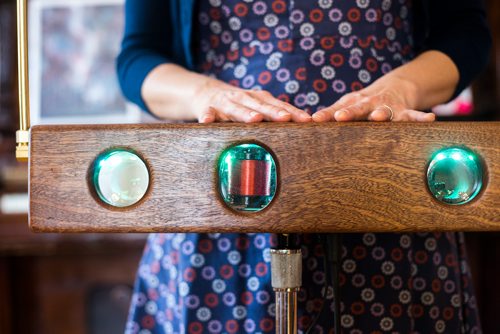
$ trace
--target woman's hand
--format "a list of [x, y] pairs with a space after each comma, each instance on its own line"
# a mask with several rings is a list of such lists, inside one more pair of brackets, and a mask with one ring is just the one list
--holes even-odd
[[383, 76], [369, 86], [357, 92], [345, 95], [334, 104], [314, 114], [313, 120], [318, 122], [331, 121], [348, 121], [361, 120], [384, 121], [435, 121], [435, 115], [431, 113], [426, 113], [416, 110], [426, 110], [438, 104], [448, 101], [453, 95], [459, 80], [458, 68], [448, 56], [440, 51], [430, 50], [421, 54], [411, 61], [397, 68]]
[[390, 77], [386, 78], [382, 77], [371, 85], [359, 91], [351, 93], [345, 95], [332, 105], [313, 114], [313, 121], [320, 122], [336, 121], [340, 122], [353, 121], [408, 121], [431, 122], [435, 120], [435, 114], [414, 110], [415, 90], [409, 82], [395, 77]]
[[321, 110], [313, 115], [313, 120], [317, 122], [336, 121], [360, 121], [364, 120], [373, 121], [415, 121], [430, 122], [435, 120], [435, 114], [414, 110], [416, 91], [410, 82], [406, 81], [395, 76], [386, 75], [369, 86], [359, 91], [346, 94], [331, 106]]
[[142, 97], [149, 110], [159, 118], [169, 120], [178, 121], [197, 120], [202, 123], [207, 123], [219, 121], [250, 122], [272, 121], [283, 122], [293, 121], [298, 122], [308, 122], [312, 120], [311, 116], [306, 112], [295, 107], [272, 96], [269, 92], [263, 91], [246, 90], [232, 86], [221, 81], [188, 70], [176, 64], [162, 64], [153, 69], [144, 80], [141, 92]]
[[194, 111], [200, 123], [207, 123], [221, 121], [223, 122], [228, 121], [249, 123], [265, 121], [282, 122], [294, 121], [295, 122], [309, 122], [312, 118], [308, 113], [295, 107], [272, 96], [269, 92], [265, 91], [247, 90], [235, 87], [215, 79], [208, 79], [204, 85], [199, 89], [198, 97], [193, 105]]

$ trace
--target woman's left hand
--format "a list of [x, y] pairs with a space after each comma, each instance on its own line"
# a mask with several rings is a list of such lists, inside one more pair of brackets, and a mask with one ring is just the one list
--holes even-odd
[[356, 92], [349, 93], [345, 95], [332, 105], [317, 112], [313, 116], [313, 121], [319, 122], [336, 121], [408, 121], [431, 122], [435, 120], [435, 114], [414, 110], [411, 106], [416, 105], [415, 101], [417, 96], [415, 87], [409, 82], [393, 76], [386, 75], [367, 87]]

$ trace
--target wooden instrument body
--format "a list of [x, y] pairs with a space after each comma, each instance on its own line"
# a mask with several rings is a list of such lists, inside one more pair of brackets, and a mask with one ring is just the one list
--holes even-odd
[[[304, 124], [281, 123], [243, 124], [216, 123], [211, 125], [189, 124], [54, 126], [36, 126], [31, 129], [30, 168], [30, 225], [33, 230], [44, 232], [271, 232], [275, 233], [298, 232], [352, 232], [457, 231], [500, 230], [500, 122], [371, 123], [358, 122], [352, 123]], [[228, 209], [220, 198], [217, 187], [217, 163], [220, 155], [228, 146], [243, 142], [257, 142], [270, 149], [276, 159], [278, 174], [278, 192], [273, 202], [261, 212], [246, 215]], [[151, 185], [144, 199], [132, 207], [120, 209], [103, 205], [95, 195], [89, 177], [89, 171], [97, 154], [114, 147], [124, 147], [136, 151], [146, 162], [151, 172]], [[433, 198], [426, 186], [426, 171], [431, 156], [441, 148], [464, 145], [481, 156], [486, 168], [485, 186], [476, 199], [465, 205], [445, 205]]]

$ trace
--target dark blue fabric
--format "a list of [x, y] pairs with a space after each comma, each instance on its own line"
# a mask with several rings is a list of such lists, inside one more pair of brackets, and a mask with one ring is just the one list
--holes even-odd
[[438, 50], [448, 55], [459, 69], [460, 79], [454, 94], [453, 98], [469, 85], [476, 75], [482, 71], [487, 63], [492, 42], [490, 32], [487, 24], [485, 11], [481, 0], [430, 0], [426, 1], [413, 1], [416, 6], [420, 5], [420, 12], [414, 17], [416, 45], [422, 50]]
[[[194, 11], [192, 29], [193, 43], [177, 38], [179, 50], [166, 49], [193, 70], [246, 89], [262, 89], [311, 113], [333, 103], [346, 92], [365, 87], [392, 69], [414, 58], [412, 43], [413, 12], [408, 12], [412, 0], [304, 1], [286, 2], [274, 0], [245, 1], [237, 0], [201, 0]], [[343, 234], [339, 283], [341, 287], [341, 314], [332, 314], [334, 296], [330, 293], [321, 244], [316, 235], [300, 234], [303, 258], [302, 285], [298, 299], [298, 333], [303, 333], [311, 324], [314, 317], [321, 314], [312, 333], [332, 333], [333, 319], [340, 316], [344, 333], [373, 333], [377, 332], [420, 333], [440, 332], [453, 333], [481, 333], [462, 233], [380, 234]], [[276, 246], [275, 237], [268, 234], [179, 234], [152, 234], [149, 238], [139, 268], [126, 329], [126, 334], [167, 333], [275, 333], [274, 302], [270, 273], [270, 248]], [[185, 13], [182, 6], [170, 8], [178, 14], [172, 20], [174, 27]], [[190, 54], [189, 47], [194, 57], [188, 61], [183, 55]]]
[[[193, 14], [196, 0], [127, 0], [125, 8], [126, 20], [122, 48], [117, 60], [117, 68], [119, 81], [125, 96], [145, 110], [148, 110], [141, 96], [142, 83], [149, 72], [159, 64], [172, 62], [193, 70], [192, 39]], [[415, 46], [417, 51], [432, 50], [442, 51], [452, 59], [459, 69], [460, 77], [454, 96], [458, 95], [486, 65], [491, 45], [491, 37], [487, 26], [485, 12], [480, 0], [426, 0], [424, 1], [414, 1]]]
[[193, 59], [190, 48], [192, 23], [192, 16], [195, 0], [178, 0], [174, 1], [164, 0], [127, 0], [125, 4], [125, 28], [121, 51], [117, 59], [117, 70], [120, 85], [125, 96], [131, 101], [139, 105], [142, 109], [147, 110], [141, 95], [141, 89], [144, 79], [151, 70], [162, 63], [175, 63], [191, 69], [193, 65]]

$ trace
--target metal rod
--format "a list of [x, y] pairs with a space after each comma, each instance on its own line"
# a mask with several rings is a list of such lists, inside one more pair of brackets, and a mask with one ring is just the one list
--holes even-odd
[[18, 61], [18, 84], [19, 106], [19, 129], [16, 133], [16, 158], [20, 161], [27, 161], [29, 153], [29, 129], [30, 125], [29, 108], [29, 89], [28, 66], [28, 45], [27, 22], [27, 0], [17, 0], [17, 39]]
[[271, 270], [272, 286], [275, 293], [276, 315], [276, 334], [297, 334], [298, 329], [297, 320], [297, 310], [298, 306], [297, 299], [297, 294], [300, 289], [302, 282], [302, 254], [297, 242], [296, 236], [292, 234], [280, 234], [278, 237], [278, 249], [271, 249]]
[[340, 275], [341, 251], [341, 235], [337, 233], [335, 234], [328, 234], [326, 238], [326, 250], [325, 254], [330, 271], [330, 277], [333, 289], [334, 307], [334, 334], [341, 334], [341, 320], [340, 305], [341, 297], [339, 277]]
[[299, 289], [292, 289], [288, 290], [284, 289], [285, 290], [275, 290], [276, 314], [276, 334], [297, 334], [297, 293]]

